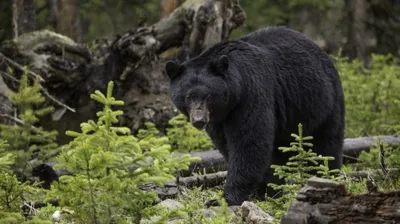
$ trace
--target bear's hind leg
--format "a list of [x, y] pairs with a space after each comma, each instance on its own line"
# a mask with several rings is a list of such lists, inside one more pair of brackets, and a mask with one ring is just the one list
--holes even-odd
[[336, 159], [328, 162], [329, 167], [332, 171], [332, 169], [340, 169], [342, 165], [342, 150], [344, 138], [344, 122], [340, 119], [334, 116], [329, 119], [315, 131], [313, 133], [313, 151], [320, 155], [325, 156], [330, 156]]

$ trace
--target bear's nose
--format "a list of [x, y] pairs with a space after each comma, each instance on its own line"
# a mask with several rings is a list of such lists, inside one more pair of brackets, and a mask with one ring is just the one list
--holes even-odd
[[193, 123], [198, 122], [204, 121], [204, 116], [203, 111], [199, 110], [195, 110], [192, 115], [192, 121]]

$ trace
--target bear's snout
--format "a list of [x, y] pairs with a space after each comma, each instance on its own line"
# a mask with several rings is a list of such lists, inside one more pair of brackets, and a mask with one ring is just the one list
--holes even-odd
[[208, 117], [207, 112], [204, 108], [203, 110], [199, 109], [196, 109], [192, 111], [190, 118], [190, 120], [192, 124], [195, 128], [200, 129], [198, 130], [204, 129], [208, 122]]

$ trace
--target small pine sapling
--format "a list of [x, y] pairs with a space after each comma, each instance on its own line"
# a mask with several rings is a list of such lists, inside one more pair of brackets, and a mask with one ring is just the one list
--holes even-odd
[[34, 166], [45, 161], [57, 153], [58, 148], [56, 143], [57, 131], [47, 131], [40, 127], [33, 126], [40, 120], [38, 119], [50, 113], [55, 109], [51, 106], [39, 107], [44, 103], [45, 99], [41, 93], [39, 79], [34, 80], [33, 84], [31, 86], [28, 77], [28, 72], [25, 68], [25, 70], [21, 77], [18, 92], [11, 94], [11, 102], [17, 107], [17, 116], [15, 119], [19, 124], [12, 125], [0, 124], [0, 139], [6, 140], [9, 145], [8, 151], [14, 155], [15, 159], [14, 169], [19, 175], [30, 176], [30, 169]]
[[13, 154], [9, 152], [8, 151], [7, 149], [9, 146], [6, 141], [0, 141], [0, 172], [8, 172], [10, 171], [10, 167], [14, 164], [14, 160], [15, 158]]
[[141, 140], [131, 135], [130, 128], [113, 126], [118, 122], [118, 117], [124, 113], [120, 110], [113, 110], [112, 107], [123, 105], [123, 101], [117, 100], [112, 96], [113, 82], [109, 82], [106, 95], [98, 91], [90, 95], [92, 99], [104, 105], [103, 110], [97, 113], [98, 121], [90, 120], [81, 124], [81, 132], [67, 131], [68, 135], [74, 138], [62, 151], [58, 158], [58, 167], [70, 170], [75, 176], [61, 176], [59, 183], [54, 183], [48, 196], [58, 198], [61, 206], [68, 207], [74, 211], [74, 217], [76, 222], [83, 221], [93, 223], [137, 223], [143, 218], [147, 218], [157, 213], [157, 209], [151, 209], [153, 205], [158, 199], [157, 192], [141, 190], [142, 186], [149, 183], [155, 183], [160, 185], [175, 178], [174, 173], [182, 169], [188, 169], [190, 163], [200, 159], [186, 155], [179, 158], [172, 157], [167, 137], [156, 137], [142, 132]]
[[[332, 170], [330, 171], [323, 167], [328, 164], [324, 161], [334, 160], [334, 157], [324, 156], [319, 155], [312, 151], [313, 144], [307, 141], [313, 140], [313, 136], [302, 136], [302, 125], [299, 123], [298, 128], [299, 134], [291, 134], [292, 137], [295, 138], [295, 142], [290, 143], [290, 147], [279, 147], [278, 149], [285, 153], [289, 152], [293, 152], [296, 154], [288, 159], [290, 160], [285, 165], [281, 166], [275, 165], [270, 166], [275, 169], [275, 173], [280, 177], [278, 178], [284, 178], [287, 182], [299, 184], [305, 184], [309, 178], [313, 176], [317, 173], [323, 174], [328, 177], [333, 173], [339, 173], [341, 170]], [[320, 165], [319, 161], [323, 161], [323, 164], [324, 165]]]
[[143, 129], [139, 129], [136, 137], [140, 140], [146, 140], [157, 137], [161, 136], [159, 131], [156, 127], [154, 123], [150, 122], [145, 122], [145, 128]]
[[181, 152], [186, 152], [205, 151], [213, 149], [213, 145], [209, 137], [204, 130], [200, 131], [193, 127], [187, 119], [185, 115], [179, 114], [171, 119], [169, 122], [170, 128], [167, 129], [167, 135], [174, 151]]
[[[15, 216], [11, 213], [19, 213], [20, 215], [21, 210], [21, 206], [28, 201], [39, 200], [43, 190], [37, 187], [38, 183], [31, 185], [27, 182], [23, 183], [19, 182], [15, 174], [11, 174], [3, 172], [0, 175], [0, 210], [5, 212], [1, 215], [4, 218], [9, 218]], [[0, 217], [0, 224], [5, 222], [1, 222], [1, 218]], [[28, 212], [34, 212], [33, 210]], [[34, 215], [33, 213], [28, 215]]]
[[333, 157], [317, 155], [316, 153], [312, 151], [313, 144], [308, 141], [313, 140], [312, 136], [303, 136], [302, 124], [298, 124], [298, 134], [290, 134], [295, 140], [295, 142], [290, 143], [290, 147], [279, 147], [278, 149], [286, 153], [291, 152], [295, 154], [290, 157], [286, 165], [270, 165], [275, 170], [274, 175], [285, 180], [286, 184], [280, 185], [269, 183], [268, 186], [281, 192], [282, 196], [278, 198], [268, 198], [266, 202], [261, 202], [259, 205], [273, 214], [278, 223], [282, 215], [286, 213], [291, 203], [295, 198], [296, 193], [300, 190], [303, 185], [306, 184], [308, 179], [317, 173], [321, 175], [325, 178], [338, 180], [334, 174], [340, 172], [340, 170], [329, 170], [328, 165], [328, 160], [334, 160]]

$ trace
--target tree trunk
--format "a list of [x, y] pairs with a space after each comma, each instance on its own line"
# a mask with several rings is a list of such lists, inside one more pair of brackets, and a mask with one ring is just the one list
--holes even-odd
[[34, 0], [12, 0], [12, 21], [13, 33], [13, 37], [16, 38], [22, 34], [28, 32], [34, 31], [36, 28], [36, 22], [35, 24], [36, 16], [36, 5]]
[[58, 4], [58, 0], [46, 0], [46, 2], [49, 12], [50, 22], [54, 29], [57, 29], [57, 22], [58, 8], [59, 10]]
[[345, 10], [347, 13], [347, 41], [345, 45], [345, 53], [351, 58], [357, 58], [361, 60], [366, 65], [369, 59], [369, 52], [367, 48], [365, 40], [366, 40], [366, 16], [367, 4], [366, 0], [345, 0]]
[[161, 0], [161, 19], [167, 17], [171, 12], [177, 8], [178, 4], [178, 0]]
[[376, 47], [375, 52], [381, 54], [385, 54], [390, 53], [396, 56], [400, 56], [400, 37], [398, 34], [400, 31], [400, 2], [397, 0], [396, 1], [390, 0], [367, 0], [369, 4], [369, 19], [367, 24], [369, 29], [373, 31], [376, 37]]
[[[78, 42], [82, 41], [81, 40], [81, 29], [79, 15], [79, 11], [78, 0], [60, 0], [59, 3], [57, 18], [57, 32], [60, 32], [59, 33], [67, 36]], [[55, 7], [57, 6], [52, 6]]]
[[7, 39], [12, 39], [13, 37], [13, 33], [12, 14], [12, 2], [10, 1], [0, 1], [0, 10], [2, 13], [0, 16], [0, 43]]

